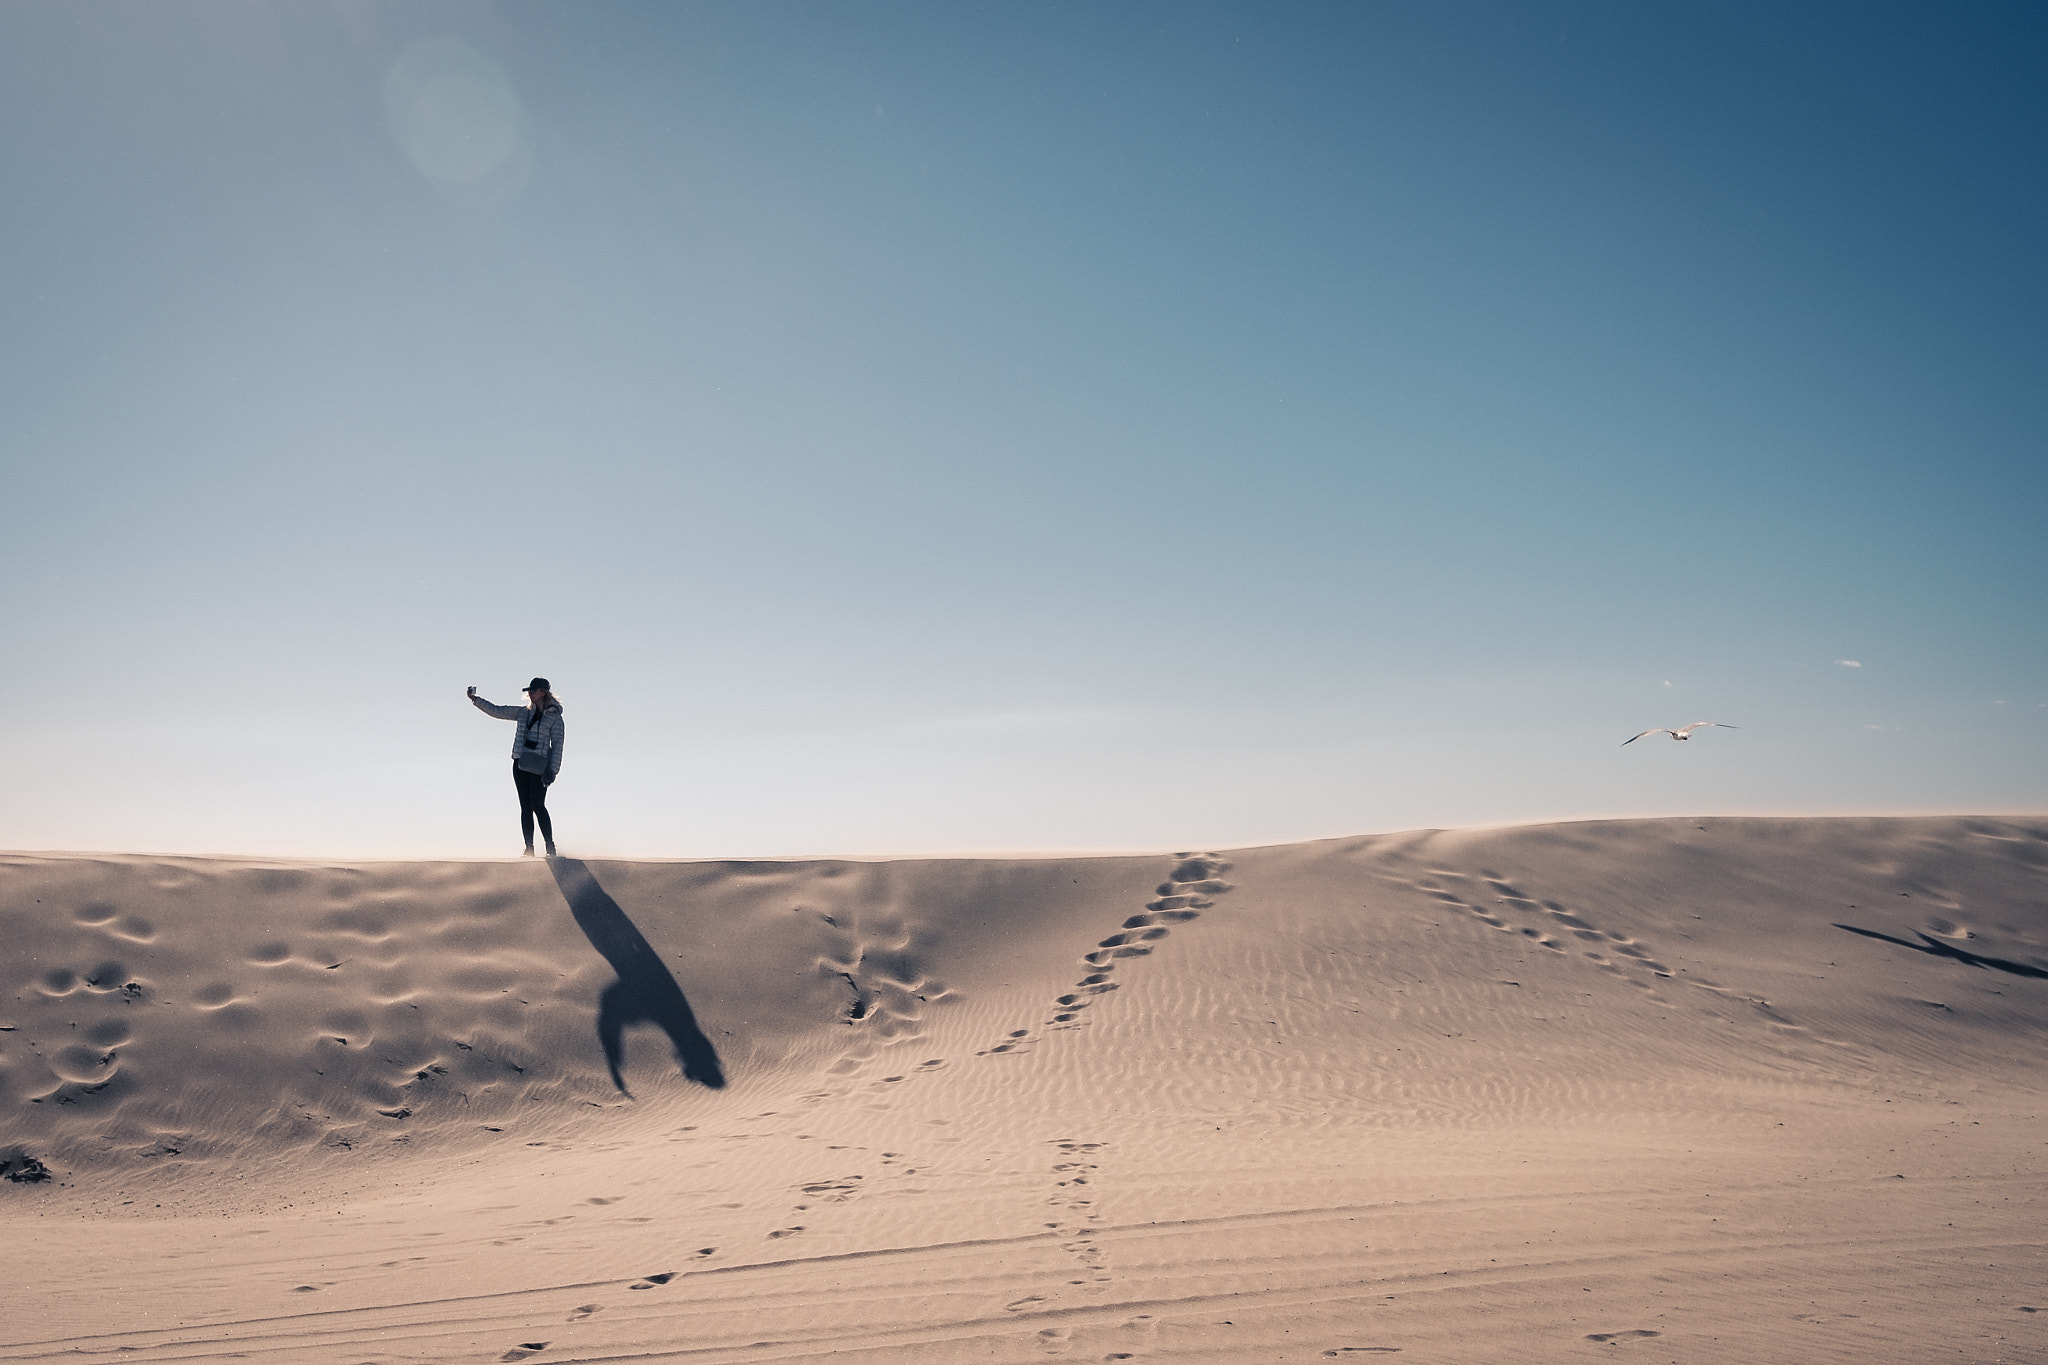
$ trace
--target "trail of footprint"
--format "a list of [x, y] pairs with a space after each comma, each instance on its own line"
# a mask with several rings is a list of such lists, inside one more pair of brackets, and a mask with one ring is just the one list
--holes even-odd
[[1443, 883], [1470, 883], [1464, 874], [1438, 868], [1427, 878], [1409, 884], [1426, 894], [1503, 932], [1530, 938], [1541, 947], [1567, 957], [1569, 937], [1608, 951], [1582, 948], [1582, 956], [1593, 965], [1618, 976], [1641, 989], [1652, 989], [1651, 983], [1629, 976], [1626, 967], [1640, 967], [1661, 978], [1673, 979], [1672, 969], [1651, 956], [1635, 939], [1600, 929], [1555, 900], [1538, 900], [1523, 893], [1515, 884], [1496, 874], [1481, 871], [1487, 891], [1492, 892], [1491, 905], [1500, 909], [1483, 908], [1476, 902], [1483, 893], [1467, 884], [1454, 891], [1445, 889]]
[[[1463, 874], [1439, 869], [1428, 879], [1411, 883], [1417, 889], [1448, 906], [1471, 916], [1497, 930], [1534, 939], [1538, 945], [1561, 955], [1565, 952], [1564, 946], [1546, 930], [1550, 927], [1540, 919], [1535, 926], [1517, 924], [1480, 906], [1475, 899], [1469, 900], [1464, 897], [1481, 895], [1477, 888], [1461, 887], [1462, 895], [1437, 885], [1438, 881], [1469, 882]], [[1493, 903], [1507, 906], [1509, 910], [1534, 909], [1535, 904], [1516, 894], [1496, 896]]]
[[1055, 1163], [1051, 1173], [1058, 1177], [1048, 1202], [1056, 1217], [1045, 1225], [1053, 1231], [1070, 1235], [1060, 1248], [1074, 1260], [1083, 1277], [1068, 1281], [1071, 1286], [1107, 1283], [1111, 1277], [1107, 1263], [1108, 1249], [1096, 1241], [1093, 1229], [1102, 1221], [1092, 1182], [1100, 1169], [1096, 1157], [1108, 1144], [1062, 1138], [1051, 1141], [1063, 1159]]
[[[1068, 1287], [1086, 1290], [1107, 1285], [1111, 1278], [1107, 1249], [1096, 1240], [1096, 1228], [1102, 1221], [1092, 1182], [1100, 1167], [1096, 1158], [1108, 1144], [1065, 1138], [1051, 1140], [1059, 1158], [1050, 1169], [1055, 1181], [1047, 1202], [1055, 1215], [1043, 1227], [1064, 1239], [1060, 1248], [1073, 1262], [1078, 1277], [1067, 1280]], [[1006, 1312], [1020, 1312], [1037, 1309], [1057, 1298], [1057, 1291], [1030, 1294], [1004, 1305]], [[1064, 1350], [1069, 1337], [1040, 1332], [1040, 1345], [1049, 1350]], [[1150, 1318], [1141, 1316], [1122, 1325], [1131, 1329], [1149, 1328]], [[1122, 1353], [1109, 1359], [1131, 1359], [1131, 1353]]]
[[[1522, 893], [1515, 885], [1495, 875], [1486, 874], [1489, 886], [1498, 894], [1498, 902], [1528, 914], [1543, 914], [1552, 923], [1563, 927], [1573, 936], [1585, 942], [1611, 948], [1614, 954], [1629, 959], [1629, 964], [1647, 969], [1658, 977], [1670, 979], [1673, 974], [1670, 968], [1654, 958], [1633, 938], [1602, 929], [1574, 913], [1555, 900], [1538, 901]], [[1588, 950], [1584, 954], [1587, 959], [1602, 965], [1610, 965], [1602, 954]]]
[[[1558, 926], [1587, 945], [1580, 950], [1586, 961], [1643, 991], [1655, 991], [1655, 982], [1631, 974], [1631, 969], [1640, 969], [1661, 980], [1679, 980], [1672, 968], [1653, 956], [1637, 939], [1603, 929], [1554, 900], [1539, 900], [1527, 895], [1505, 877], [1482, 870], [1487, 888], [1494, 893], [1494, 904], [1525, 918], [1535, 918], [1544, 926]], [[1498, 928], [1536, 938], [1541, 945], [1563, 954], [1566, 947], [1536, 928], [1517, 927], [1424, 880], [1413, 885], [1449, 905], [1455, 906]], [[1768, 1000], [1732, 991], [1708, 980], [1687, 975], [1686, 983], [1711, 993], [1746, 1002], [1772, 1024], [1802, 1032], [1804, 1028], [1772, 1007]], [[1455, 872], [1438, 869], [1431, 874], [1435, 881], [1470, 880]]]
[[[1050, 1030], [1077, 1027], [1081, 1012], [1099, 997], [1120, 988], [1113, 976], [1118, 961], [1146, 956], [1170, 933], [1170, 927], [1188, 923], [1214, 904], [1213, 897], [1235, 889], [1220, 878], [1233, 864], [1212, 854], [1182, 853], [1143, 911], [1124, 920], [1118, 931], [1102, 940], [1080, 960], [1091, 970], [1068, 992], [1055, 998], [1049, 1018], [1039, 1027]], [[1041, 1039], [1030, 1029], [1018, 1029], [976, 1056], [1021, 1053]]]

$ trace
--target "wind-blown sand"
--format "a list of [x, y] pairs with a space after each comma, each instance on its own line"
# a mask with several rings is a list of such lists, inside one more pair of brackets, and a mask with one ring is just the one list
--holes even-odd
[[0, 1141], [8, 1172], [53, 1178], [0, 1184], [7, 1277], [0, 1360], [497, 1361], [1321, 1361], [2048, 1361], [2048, 820], [1923, 818], [1638, 820], [1359, 838], [1213, 854], [1026, 860], [300, 864], [136, 857], [0, 856]]

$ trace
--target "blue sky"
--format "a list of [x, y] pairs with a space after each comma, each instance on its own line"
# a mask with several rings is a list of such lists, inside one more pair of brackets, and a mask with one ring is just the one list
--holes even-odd
[[[308, 856], [472, 856], [517, 851], [506, 727], [465, 705], [466, 683], [503, 703], [543, 672], [567, 702], [568, 763], [552, 798], [566, 851], [648, 857], [1227, 846], [1388, 829], [1601, 815], [2035, 810], [2048, 808], [2047, 375], [2048, 14], [2035, 5], [920, 3], [285, 4], [23, 0], [0, 9], [0, 595], [10, 737], [0, 808], [8, 847]], [[1635, 730], [1712, 719], [1741, 729], [1617, 748]]]

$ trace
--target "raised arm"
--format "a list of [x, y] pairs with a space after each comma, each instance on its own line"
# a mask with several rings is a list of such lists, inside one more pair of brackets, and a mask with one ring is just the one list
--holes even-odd
[[518, 720], [524, 713], [526, 708], [514, 706], [501, 706], [493, 704], [477, 695], [476, 689], [472, 686], [467, 689], [468, 699], [481, 711], [492, 717], [507, 720]]

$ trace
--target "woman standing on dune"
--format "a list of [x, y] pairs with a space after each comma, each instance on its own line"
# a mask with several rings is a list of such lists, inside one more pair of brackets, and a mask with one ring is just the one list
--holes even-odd
[[545, 806], [546, 791], [558, 775], [562, 761], [564, 730], [562, 709], [546, 678], [534, 677], [526, 689], [528, 706], [497, 706], [478, 696], [475, 686], [468, 687], [467, 696], [478, 709], [495, 718], [518, 721], [512, 752], [514, 781], [519, 797], [526, 856], [534, 856], [534, 827], [537, 819], [548, 856], [556, 856], [551, 817]]

